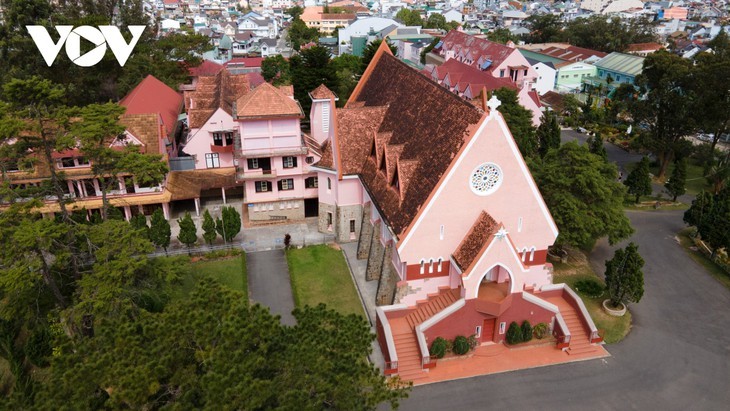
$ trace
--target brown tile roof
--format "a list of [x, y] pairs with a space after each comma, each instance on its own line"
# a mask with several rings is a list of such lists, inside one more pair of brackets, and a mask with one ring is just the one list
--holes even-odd
[[454, 259], [463, 272], [469, 268], [484, 246], [490, 236], [495, 233], [498, 227], [497, 223], [486, 211], [482, 211], [469, 231], [453, 254]]
[[296, 101], [289, 97], [282, 91], [268, 83], [263, 83], [251, 92], [239, 98], [236, 103], [236, 117], [245, 119], [279, 117], [303, 117], [302, 109]]
[[188, 69], [190, 76], [204, 76], [215, 75], [222, 70], [224, 66], [215, 62], [208, 60], [204, 60], [199, 66], [190, 68]]
[[278, 88], [282, 93], [288, 97], [294, 97], [294, 89], [292, 85], [281, 85], [283, 86], [278, 86]]
[[456, 30], [451, 30], [442, 40], [442, 45], [433, 51], [439, 55], [444, 56], [446, 51], [453, 51], [455, 57], [468, 58], [473, 61], [472, 65], [478, 66], [487, 60], [491, 60], [491, 67], [498, 66], [517, 49], [481, 38]]
[[[337, 136], [342, 174], [359, 174], [371, 197], [396, 234], [400, 234], [408, 227], [455, 157], [474, 127], [481, 119], [483, 112], [420, 74], [388, 53], [384, 51], [369, 74], [360, 81], [366, 81], [344, 109], [337, 109]], [[322, 165], [332, 164], [330, 148], [328, 144], [323, 153]], [[400, 190], [393, 188], [391, 184], [397, 167]], [[386, 174], [379, 171], [383, 153], [386, 157]], [[369, 156], [374, 142], [376, 146], [376, 160]]]
[[649, 51], [657, 51], [664, 48], [663, 46], [657, 43], [653, 42], [647, 43], [637, 43], [629, 44], [627, 48], [627, 52], [632, 53], [630, 52]]
[[337, 96], [328, 88], [323, 84], [322, 84], [308, 94], [314, 99], [329, 99], [333, 98], [337, 99]]
[[594, 56], [600, 58], [606, 57], [607, 53], [589, 49], [573, 46], [563, 47], [552, 46], [540, 51], [538, 53], [574, 62], [584, 60]]
[[188, 126], [191, 128], [198, 128], [202, 127], [211, 115], [220, 107], [229, 114], [233, 114], [232, 107], [237, 98], [244, 96], [250, 92], [250, 86], [247, 74], [232, 74], [226, 70], [221, 70], [217, 74], [208, 76], [200, 76], [197, 83], [195, 91], [185, 93], [186, 100], [193, 100], [193, 108], [188, 110]]
[[171, 194], [171, 200], [175, 200], [192, 199], [200, 196], [201, 190], [223, 187], [232, 187], [237, 185], [236, 181], [234, 168], [218, 168], [216, 169], [193, 170], [183, 171], [173, 171], [168, 174], [166, 188]]
[[564, 99], [563, 95], [560, 94], [553, 91], [549, 91], [540, 97], [541, 102], [545, 105], [549, 107], [554, 111], [559, 113], [562, 112], [564, 105], [563, 101]]
[[126, 127], [127, 131], [140, 141], [144, 146], [140, 148], [140, 152], [151, 154], [161, 154], [165, 152], [160, 147], [160, 141], [162, 137], [161, 129], [162, 125], [158, 114], [125, 114], [120, 118], [120, 123]]

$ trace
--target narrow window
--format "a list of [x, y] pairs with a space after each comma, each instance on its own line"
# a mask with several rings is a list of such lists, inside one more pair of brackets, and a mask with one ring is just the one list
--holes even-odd
[[350, 229], [350, 233], [355, 233], [355, 227], [356, 227], [355, 223], [356, 223], [354, 219], [352, 219], [349, 221]]
[[332, 185], [331, 184], [331, 178], [328, 177], [327, 180], [327, 189], [328, 191], [331, 190]]
[[523, 219], [524, 218], [520, 217], [518, 219], [518, 232], [520, 232], [522, 231]]
[[328, 212], [327, 215], [327, 227], [328, 231], [330, 231], [332, 230], [333, 216], [331, 212]]
[[260, 168], [259, 163], [259, 159], [257, 158], [253, 158], [251, 159], [247, 159], [247, 164], [249, 169], [256, 169]]
[[292, 156], [286, 156], [282, 158], [283, 168], [295, 168], [297, 165], [297, 161], [296, 157]]
[[441, 225], [440, 228], [440, 240], [443, 240], [444, 238], [445, 229], [444, 225]]
[[230, 146], [233, 145], [233, 133], [231, 132], [227, 132], [224, 134], [225, 138], [225, 142], [226, 146]]
[[475, 332], [476, 338], [480, 338], [481, 337], [481, 333], [482, 329], [481, 326], [476, 326], [476, 328]]
[[527, 252], [527, 248], [525, 247], [524, 249], [523, 247], [522, 254], [521, 258], [522, 262], [525, 262], [525, 260]]
[[438, 259], [437, 272], [442, 272], [442, 265], [443, 259], [441, 258]]
[[424, 274], [424, 264], [426, 262], [422, 259], [421, 258], [420, 265], [420, 274]]
[[506, 329], [506, 322], [501, 322], [499, 328], [499, 334], [504, 334]]
[[532, 247], [530, 251], [529, 261], [531, 261], [531, 263], [534, 259], [535, 247]]
[[430, 259], [429, 262], [429, 273], [433, 273], [433, 259]]

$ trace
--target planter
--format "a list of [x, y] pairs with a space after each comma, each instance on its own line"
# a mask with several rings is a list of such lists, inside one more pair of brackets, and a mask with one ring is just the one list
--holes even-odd
[[621, 317], [625, 314], [627, 310], [626, 306], [622, 303], [621, 304], [621, 308], [617, 309], [614, 309], [610, 307], [610, 301], [611, 300], [607, 299], [603, 301], [602, 305], [604, 310], [608, 314], [615, 317]]
[[566, 250], [557, 250], [549, 248], [548, 249], [547, 253], [549, 258], [554, 262], [556, 262], [567, 263], [568, 259], [568, 254]]

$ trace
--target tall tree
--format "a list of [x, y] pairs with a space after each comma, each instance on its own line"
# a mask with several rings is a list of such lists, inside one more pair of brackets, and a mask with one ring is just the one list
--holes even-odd
[[[370, 63], [375, 54], [379, 48], [383, 40], [378, 39], [369, 43], [363, 52], [362, 63], [362, 71], [364, 72]], [[397, 55], [397, 47], [392, 44], [386, 39], [386, 41], [393, 55]]]
[[504, 118], [524, 158], [532, 157], [537, 153], [538, 147], [538, 142], [535, 133], [535, 128], [532, 122], [532, 112], [524, 108], [519, 102], [517, 92], [507, 87], [503, 87], [494, 91], [494, 95], [502, 102], [498, 110]]
[[217, 236], [216, 227], [215, 222], [207, 209], [206, 209], [203, 216], [203, 222], [202, 226], [203, 232], [203, 238], [205, 242], [209, 245], [213, 245], [214, 242]]
[[301, 19], [297, 18], [292, 23], [289, 28], [288, 34], [288, 38], [293, 48], [298, 51], [301, 49], [301, 46], [312, 42], [317, 42], [320, 36], [320, 34], [317, 28], [307, 26]]
[[216, 231], [223, 237], [226, 242], [232, 241], [240, 231], [241, 227], [241, 217], [236, 208], [231, 206], [232, 207], [223, 207], [221, 211], [222, 218], [216, 218]]
[[330, 51], [324, 47], [318, 46], [312, 46], [301, 50], [299, 55], [293, 56], [290, 60], [292, 80], [294, 88], [295, 97], [300, 103], [307, 119], [310, 113], [311, 99], [308, 93], [312, 91], [320, 85], [324, 84], [331, 90], [337, 90], [337, 78], [334, 69], [330, 64]]
[[443, 14], [437, 13], [432, 13], [426, 20], [423, 24], [424, 28], [435, 29], [439, 29], [446, 30], [446, 20]]
[[177, 237], [180, 242], [185, 245], [189, 248], [196, 243], [197, 239], [197, 228], [189, 212], [186, 212], [183, 218], [178, 219], [179, 233]]
[[696, 113], [703, 113], [697, 119], [701, 128], [706, 132], [715, 134], [710, 144], [713, 151], [722, 136], [730, 133], [730, 90], [727, 86], [730, 82], [730, 37], [722, 30], [708, 45], [713, 51], [700, 53], [696, 58], [692, 85], [696, 97]]
[[587, 148], [574, 142], [569, 142], [549, 151], [543, 159], [534, 159], [531, 164], [533, 175], [560, 232], [555, 245], [567, 244], [591, 250], [597, 239], [606, 236], [612, 244], [631, 235], [633, 230], [623, 211], [623, 199], [626, 191], [623, 185], [617, 182], [617, 171], [616, 166], [589, 152]]
[[[424, 24], [422, 17], [418, 11], [405, 8], [403, 8], [397, 12], [394, 18], [407, 26], [423, 26]], [[445, 18], [444, 21], [445, 24]]]
[[649, 160], [645, 155], [640, 162], [636, 164], [633, 170], [629, 174], [624, 182], [628, 189], [628, 193], [635, 196], [635, 203], [639, 203], [640, 196], [650, 195], [652, 192], [651, 180], [649, 166]]
[[266, 81], [271, 83], [276, 86], [291, 84], [290, 63], [280, 55], [275, 55], [264, 58], [261, 64], [262, 75]]
[[714, 198], [712, 194], [702, 190], [694, 199], [689, 209], [683, 214], [683, 221], [689, 225], [699, 227], [704, 222], [706, 217], [710, 212]]
[[605, 273], [606, 287], [608, 291], [611, 304], [614, 308], [630, 302], [637, 303], [641, 300], [644, 292], [644, 281], [642, 269], [644, 265], [644, 261], [638, 252], [638, 247], [632, 242], [624, 249], [618, 249], [611, 260], [605, 261], [606, 269]]
[[527, 38], [528, 43], [544, 43], [553, 41], [557, 41], [561, 39], [561, 32], [563, 25], [561, 18], [562, 16], [551, 14], [533, 14], [527, 18], [526, 21], [531, 31]]
[[709, 212], [705, 215], [703, 220], [698, 228], [703, 240], [707, 242], [712, 248], [712, 258], [714, 258], [718, 249], [724, 248], [730, 250], [730, 188], [725, 188], [714, 196]]
[[691, 134], [695, 129], [695, 120], [696, 116], [693, 110], [691, 87], [692, 78], [691, 73], [691, 62], [676, 55], [661, 50], [647, 56], [644, 62], [642, 74], [637, 77], [636, 83], [647, 91], [645, 97], [635, 102], [633, 111], [637, 123], [642, 123], [648, 125], [648, 137], [644, 143], [647, 148], [655, 153], [660, 162], [660, 166], [657, 178], [663, 181], [668, 166], [672, 160], [678, 145], [684, 136]]
[[664, 185], [667, 191], [672, 197], [672, 201], [676, 202], [678, 196], [683, 195], [686, 191], [687, 163], [687, 159], [683, 159], [674, 162], [674, 168], [670, 177]]
[[505, 44], [511, 41], [516, 43], [520, 40], [518, 36], [513, 35], [509, 29], [501, 27], [494, 29], [487, 33], [487, 38], [488, 40], [502, 44]]
[[541, 157], [544, 157], [550, 149], [555, 149], [559, 148], [561, 141], [560, 137], [561, 133], [560, 127], [558, 122], [557, 115], [552, 111], [545, 111], [543, 114], [540, 126], [536, 129], [536, 134], [538, 145], [538, 152]]
[[162, 247], [167, 253], [167, 248], [170, 244], [171, 232], [170, 224], [165, 218], [162, 210], [158, 208], [152, 214], [150, 230], [150, 239], [155, 246]]
[[588, 148], [590, 152], [597, 155], [601, 157], [605, 160], [607, 160], [607, 152], [604, 146], [604, 142], [600, 134], [601, 133], [595, 133], [595, 135], [587, 139]]
[[141, 235], [145, 238], [149, 239], [149, 227], [147, 223], [147, 219], [145, 215], [141, 214], [137, 214], [130, 219], [130, 225], [135, 229], [141, 232]]
[[607, 52], [617, 51], [621, 52], [626, 50], [629, 44], [651, 42], [656, 41], [656, 35], [654, 31], [653, 22], [647, 19], [622, 19], [617, 17], [607, 19], [604, 15], [596, 14], [584, 19], [575, 19], [568, 23], [560, 36], [561, 40], [577, 46]]

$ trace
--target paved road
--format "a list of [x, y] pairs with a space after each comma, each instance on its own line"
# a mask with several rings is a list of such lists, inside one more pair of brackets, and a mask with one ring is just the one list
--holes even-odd
[[[647, 410], [726, 410], [730, 400], [730, 317], [727, 313], [730, 306], [730, 292], [720, 285], [686, 255], [673, 236], [682, 227], [681, 212], [664, 212], [628, 212], [636, 233], [631, 240], [637, 243], [647, 263], [645, 269], [645, 294], [641, 303], [631, 307], [634, 318], [634, 328], [623, 342], [606, 347], [613, 357], [605, 359], [508, 373], [424, 386], [414, 389], [410, 398], [403, 403], [403, 410], [441, 410], [514, 409], [609, 410], [624, 409]], [[592, 263], [603, 272], [603, 261], [612, 255], [612, 248], [601, 242], [591, 257]]]
[[272, 313], [281, 316], [282, 323], [288, 325], [295, 325], [295, 320], [291, 313], [294, 309], [293, 297], [286, 258], [283, 249], [250, 253], [246, 254], [247, 262], [248, 285], [252, 302], [256, 302], [269, 307]]

